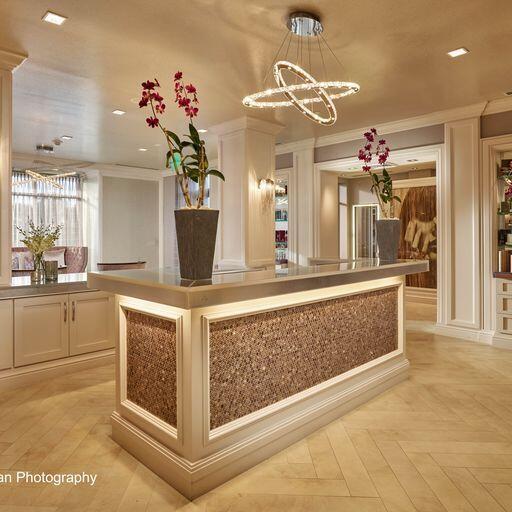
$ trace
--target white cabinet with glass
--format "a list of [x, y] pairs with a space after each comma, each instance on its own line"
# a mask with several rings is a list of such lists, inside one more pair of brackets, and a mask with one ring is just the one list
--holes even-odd
[[288, 188], [289, 182], [287, 174], [282, 176], [276, 176], [275, 185], [275, 260], [277, 264], [283, 264], [288, 262], [289, 256], [288, 233], [289, 235], [289, 203]]

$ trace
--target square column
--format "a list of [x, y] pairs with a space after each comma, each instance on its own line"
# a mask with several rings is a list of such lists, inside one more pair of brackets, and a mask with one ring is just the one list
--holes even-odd
[[11, 183], [12, 167], [11, 163], [12, 143], [12, 71], [25, 60], [26, 56], [0, 49], [0, 285], [11, 285], [11, 242], [12, 238], [11, 227], [12, 212]]
[[275, 136], [283, 127], [279, 125], [249, 117], [243, 117], [213, 127], [212, 131], [218, 135], [219, 169], [224, 173], [226, 180], [220, 187], [219, 248], [218, 265], [254, 266], [274, 265], [274, 188], [259, 189], [260, 179], [273, 179], [275, 168]]

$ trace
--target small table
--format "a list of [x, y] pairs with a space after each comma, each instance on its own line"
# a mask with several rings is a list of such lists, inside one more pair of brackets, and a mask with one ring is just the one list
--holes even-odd
[[97, 267], [99, 271], [127, 270], [128, 269], [145, 269], [146, 265], [146, 261], [138, 261], [134, 262], [116, 262], [118, 263], [111, 262], [97, 263]]

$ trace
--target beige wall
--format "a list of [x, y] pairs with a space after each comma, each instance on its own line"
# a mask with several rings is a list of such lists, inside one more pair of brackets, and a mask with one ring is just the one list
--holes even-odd
[[154, 268], [158, 266], [159, 239], [159, 197], [158, 182], [136, 179], [104, 177], [102, 193], [102, 228], [101, 259], [106, 262], [135, 261], [139, 259], [147, 261], [147, 268]]
[[321, 172], [321, 191], [320, 214], [320, 258], [339, 258], [339, 230], [338, 207], [338, 175], [333, 172]]

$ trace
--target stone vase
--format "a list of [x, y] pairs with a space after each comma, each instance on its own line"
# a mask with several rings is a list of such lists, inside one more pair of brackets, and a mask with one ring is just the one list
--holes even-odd
[[175, 210], [175, 218], [181, 278], [189, 280], [199, 280], [210, 279], [212, 276], [219, 210], [206, 209], [185, 209]]
[[380, 260], [392, 262], [397, 261], [400, 238], [401, 228], [401, 223], [400, 219], [380, 219], [376, 221], [376, 229], [377, 243], [379, 251], [379, 256]]

